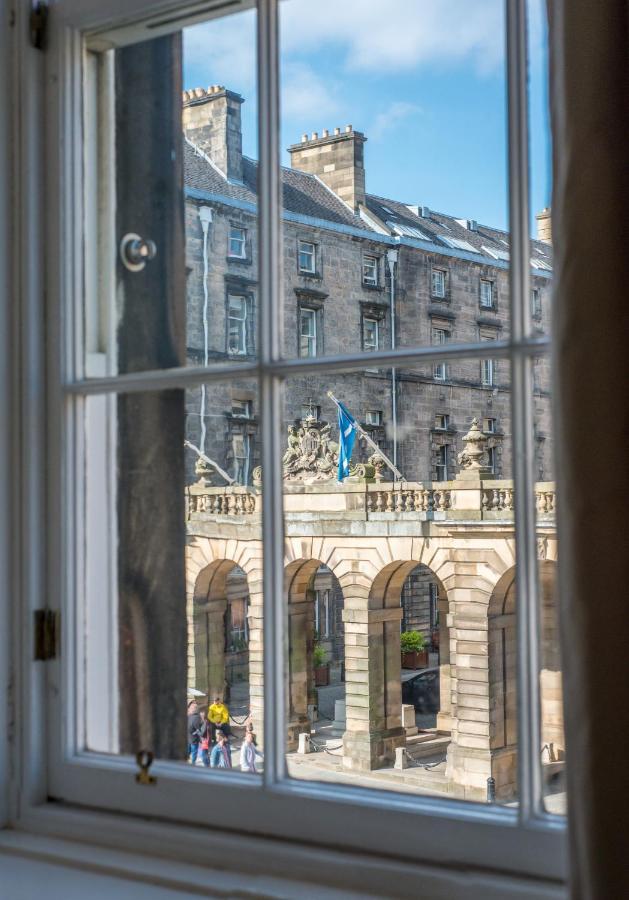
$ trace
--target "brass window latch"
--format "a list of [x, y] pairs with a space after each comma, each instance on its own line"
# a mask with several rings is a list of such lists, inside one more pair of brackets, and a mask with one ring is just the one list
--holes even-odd
[[154, 758], [153, 753], [147, 750], [139, 750], [136, 755], [136, 761], [140, 771], [135, 775], [135, 779], [138, 784], [145, 785], [152, 785], [156, 784], [157, 778], [149, 774], [149, 770]]

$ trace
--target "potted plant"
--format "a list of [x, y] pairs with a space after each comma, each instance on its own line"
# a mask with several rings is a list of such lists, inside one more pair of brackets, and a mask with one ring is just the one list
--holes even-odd
[[403, 668], [417, 669], [427, 667], [428, 663], [428, 652], [426, 648], [426, 640], [423, 634], [417, 631], [406, 631], [401, 634], [401, 662]]
[[313, 651], [314, 681], [316, 687], [325, 686], [329, 684], [329, 664], [327, 661], [327, 653], [324, 647], [320, 643], [315, 643]]

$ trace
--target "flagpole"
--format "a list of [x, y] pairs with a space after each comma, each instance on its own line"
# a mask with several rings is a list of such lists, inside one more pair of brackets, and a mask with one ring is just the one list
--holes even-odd
[[[403, 481], [405, 480], [399, 469], [395, 465], [364, 430], [355, 419], [352, 424], [356, 432], [379, 454], [394, 474], [398, 480]], [[340, 403], [330, 390], [326, 394], [335, 404], [340, 411], [341, 409]]]

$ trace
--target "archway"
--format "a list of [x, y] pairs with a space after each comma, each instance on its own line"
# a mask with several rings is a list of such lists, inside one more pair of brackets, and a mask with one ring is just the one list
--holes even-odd
[[195, 670], [195, 689], [211, 702], [217, 696], [229, 704], [233, 716], [246, 718], [250, 707], [249, 687], [249, 633], [248, 628], [249, 588], [246, 574], [233, 560], [217, 560], [201, 570], [196, 579], [193, 600], [193, 619]]
[[[496, 781], [497, 795], [506, 800], [517, 792], [517, 667], [515, 566], [501, 576], [492, 594], [489, 607], [489, 657], [490, 745], [494, 762], [492, 769]], [[558, 618], [555, 590], [556, 569], [554, 561], [539, 561], [540, 641], [540, 755], [543, 763], [554, 762], [563, 759], [565, 747], [563, 725], [561, 670], [559, 654]]]
[[[441, 581], [429, 567], [419, 563], [408, 574], [402, 586], [401, 595], [402, 615], [401, 634], [418, 632], [424, 641], [425, 649], [415, 659], [409, 654], [404, 658], [411, 668], [402, 672], [402, 690], [404, 703], [413, 704], [417, 716], [416, 723], [421, 728], [433, 728], [441, 732], [451, 732], [451, 690], [449, 630], [447, 626], [448, 601], [446, 591]], [[415, 675], [418, 669], [421, 674]]]
[[[329, 567], [317, 559], [301, 560], [292, 561], [285, 569], [285, 580], [288, 611], [288, 708], [287, 747], [289, 751], [297, 749], [299, 732], [310, 732], [319, 715], [319, 691], [328, 687], [330, 682], [342, 685], [344, 678], [343, 656], [344, 636], [342, 620], [343, 594], [337, 578]], [[334, 701], [344, 695], [344, 689], [331, 692], [325, 697], [324, 714], [328, 720], [334, 713]]]

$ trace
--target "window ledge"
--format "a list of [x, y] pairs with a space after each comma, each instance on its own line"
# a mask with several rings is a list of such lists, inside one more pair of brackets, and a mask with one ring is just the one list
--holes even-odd
[[[550, 880], [511, 876], [491, 871], [450, 868], [411, 863], [388, 857], [351, 853], [264, 838], [157, 823], [131, 817], [60, 808], [41, 807], [32, 812], [31, 831], [0, 830], [0, 856], [5, 887], [12, 880], [30, 895], [50, 894], [51, 878], [63, 886], [64, 900], [110, 900], [113, 886], [120, 896], [133, 896], [135, 900], [162, 900], [167, 889], [174, 900], [203, 896], [209, 897], [296, 898], [315, 894], [323, 900], [358, 900], [361, 896], [416, 898], [419, 885], [424, 896], [444, 896], [457, 900], [568, 900], [565, 884]], [[220, 870], [198, 863], [203, 859], [220, 861]]]

